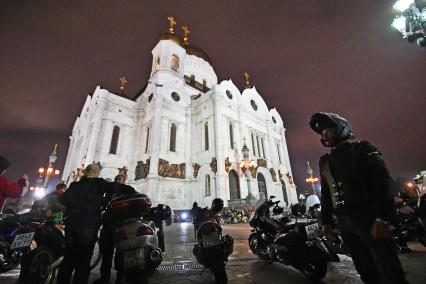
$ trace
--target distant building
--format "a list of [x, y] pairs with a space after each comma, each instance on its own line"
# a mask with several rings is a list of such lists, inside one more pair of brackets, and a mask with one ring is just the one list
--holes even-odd
[[[297, 202], [296, 188], [293, 181], [283, 122], [275, 108], [270, 110], [246, 74], [247, 87], [241, 92], [230, 79], [218, 82], [209, 57], [203, 50], [192, 45], [171, 32], [159, 35], [153, 51], [152, 71], [146, 87], [133, 100], [123, 95], [113, 93], [98, 86], [92, 95], [88, 96], [80, 115], [76, 120], [70, 138], [70, 145], [62, 178], [70, 184], [79, 169], [93, 162], [99, 162], [102, 167], [101, 176], [112, 179], [119, 171], [128, 173], [127, 183], [151, 197], [154, 201], [168, 204], [174, 209], [190, 209], [195, 200], [202, 206], [208, 206], [214, 198], [219, 197], [225, 201], [225, 206], [245, 204], [249, 185], [255, 198], [259, 199], [259, 192], [264, 192], [266, 196], [274, 195], [279, 199], [288, 204]], [[244, 140], [250, 151], [250, 159], [255, 162], [248, 180], [241, 169], [240, 165]]]

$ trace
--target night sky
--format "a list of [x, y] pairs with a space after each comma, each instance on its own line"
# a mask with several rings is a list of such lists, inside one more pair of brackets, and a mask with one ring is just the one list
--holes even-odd
[[126, 92], [131, 97], [145, 85], [149, 76], [152, 61], [151, 52], [157, 36], [168, 29], [167, 16], [175, 16], [180, 35], [182, 25], [188, 25], [191, 31], [190, 42], [208, 52], [219, 81], [230, 78], [242, 91], [244, 86], [243, 72], [249, 72], [256, 88], [270, 108], [276, 107], [284, 121], [292, 168], [299, 190], [305, 189], [306, 161], [311, 161], [318, 175], [318, 158], [325, 152], [317, 135], [308, 128], [309, 117], [317, 111], [338, 112], [349, 120], [359, 140], [367, 139], [382, 151], [384, 158], [394, 177], [404, 176], [411, 177], [426, 167], [426, 82], [425, 77], [426, 49], [401, 39], [400, 34], [389, 26], [393, 18], [393, 1], [369, 0], [347, 1], [336, 0], [186, 1], [32, 1], [4, 0], [0, 3], [0, 134], [0, 155], [9, 158], [13, 163], [6, 176], [14, 179], [27, 172], [35, 183], [38, 167], [45, 166], [55, 143], [59, 143], [57, 164], [62, 171], [64, 165], [73, 124], [83, 105], [87, 95], [99, 85], [113, 92], [118, 91], [120, 76], [128, 77]]

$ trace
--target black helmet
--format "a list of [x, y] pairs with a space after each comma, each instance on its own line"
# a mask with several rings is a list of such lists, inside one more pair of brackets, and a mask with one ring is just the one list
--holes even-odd
[[220, 198], [216, 198], [212, 200], [211, 210], [216, 213], [220, 212], [223, 209], [224, 205], [224, 201]]
[[[339, 142], [354, 138], [356, 136], [352, 132], [351, 126], [347, 120], [340, 115], [331, 113], [320, 112], [314, 114], [311, 118], [309, 123], [311, 128], [317, 133], [321, 134], [324, 129], [329, 128], [335, 129], [333, 135], [337, 142]], [[325, 141], [321, 139], [322, 144], [326, 146]]]

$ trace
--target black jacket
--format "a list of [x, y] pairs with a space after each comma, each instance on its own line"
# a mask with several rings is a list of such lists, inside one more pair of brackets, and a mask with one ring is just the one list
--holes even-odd
[[65, 206], [66, 225], [76, 228], [85, 228], [100, 225], [100, 216], [104, 194], [110, 194], [122, 192], [135, 192], [132, 187], [114, 182], [109, 182], [101, 178], [84, 178], [79, 181], [71, 183], [67, 191], [59, 197], [59, 202]]
[[[388, 221], [392, 221], [394, 217], [394, 210], [393, 199], [391, 195], [390, 188], [393, 181], [385, 164], [378, 149], [365, 140], [360, 142], [346, 142], [331, 150], [331, 153], [321, 157], [320, 162], [321, 186], [321, 208], [322, 206], [321, 219], [324, 224], [329, 224], [332, 218], [332, 214], [343, 215], [362, 213], [373, 214], [376, 218], [380, 218]], [[344, 206], [337, 206], [332, 194], [337, 191], [342, 192], [341, 198], [344, 202]], [[334, 181], [332, 185], [329, 178], [327, 178], [327, 162]]]

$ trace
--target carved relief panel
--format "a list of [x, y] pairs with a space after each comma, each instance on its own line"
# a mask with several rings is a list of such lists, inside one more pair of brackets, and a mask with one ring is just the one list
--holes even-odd
[[150, 163], [150, 159], [147, 159], [145, 164], [143, 161], [138, 161], [137, 164], [135, 171], [135, 180], [145, 179], [147, 176], [149, 172]]

